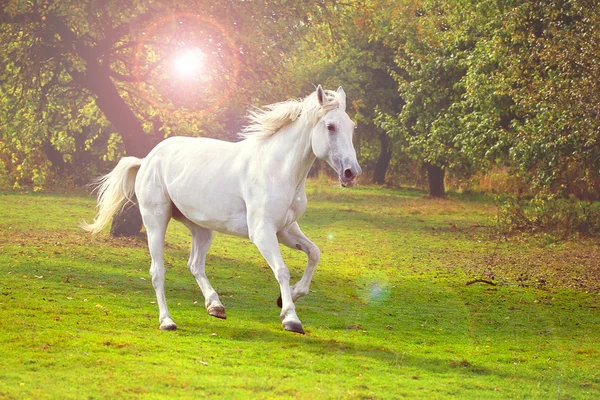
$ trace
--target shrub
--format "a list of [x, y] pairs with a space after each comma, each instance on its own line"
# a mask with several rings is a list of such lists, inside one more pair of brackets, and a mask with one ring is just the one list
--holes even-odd
[[506, 233], [517, 232], [541, 232], [553, 234], [564, 237], [580, 234], [586, 236], [600, 237], [600, 204], [581, 201], [573, 197], [559, 199], [536, 197], [530, 200], [524, 200], [514, 196], [507, 196], [502, 198], [498, 197], [496, 201], [498, 208], [498, 223], [501, 230]]

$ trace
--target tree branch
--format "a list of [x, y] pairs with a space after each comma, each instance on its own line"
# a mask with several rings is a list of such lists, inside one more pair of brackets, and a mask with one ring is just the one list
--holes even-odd
[[[115, 48], [112, 47], [131, 30], [132, 23], [141, 24], [145, 23], [149, 21], [153, 18], [152, 14], [148, 13], [144, 13], [137, 17], [134, 22], [129, 21], [116, 26], [110, 29], [106, 34], [104, 39], [98, 42], [98, 51], [102, 53], [110, 52], [112, 53], [124, 46], [119, 46]], [[129, 42], [130, 43], [134, 43], [137, 47], [137, 41]]]
[[160, 59], [148, 67], [144, 74], [137, 76], [124, 75], [111, 69], [108, 70], [109, 75], [114, 78], [120, 81], [125, 82], [144, 82], [148, 80], [151, 74], [158, 66], [164, 62], [164, 59]]
[[488, 280], [482, 279], [476, 279], [466, 282], [466, 286], [471, 285], [475, 283], [482, 283], [487, 284], [492, 286], [496, 286], [496, 283], [493, 282]]
[[33, 12], [20, 14], [11, 16], [6, 13], [0, 8], [0, 24], [11, 24], [34, 23], [38, 23], [44, 21], [43, 17], [38, 13]]

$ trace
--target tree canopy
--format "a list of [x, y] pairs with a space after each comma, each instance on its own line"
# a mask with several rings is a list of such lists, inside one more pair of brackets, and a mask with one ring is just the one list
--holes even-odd
[[440, 166], [456, 174], [466, 174], [486, 169], [493, 164], [507, 165], [536, 189], [547, 194], [575, 194], [581, 197], [600, 198], [600, 176], [598, 100], [598, 76], [600, 32], [600, 7], [596, 2], [576, 0], [560, 0], [541, 2], [507, 0], [483, 3], [475, 1], [444, 2], [424, 0], [417, 2], [376, 2], [379, 9], [375, 30], [396, 50], [396, 64], [405, 73], [397, 75], [398, 89], [407, 105], [396, 115], [382, 115], [382, 122], [389, 134], [407, 137], [408, 150], [424, 161]]
[[[498, 0], [493, 2], [420, 0], [304, 1], [271, 0], [214, 2], [202, 0], [165, 2], [140, 0], [134, 2], [42, 1], [11, 0], [0, 9], [0, 38], [6, 45], [0, 51], [0, 168], [5, 184], [31, 183], [42, 187], [52, 168], [82, 165], [92, 174], [123, 153], [142, 156], [157, 142], [170, 135], [204, 135], [233, 140], [248, 106], [305, 95], [316, 85], [344, 86], [349, 94], [349, 110], [359, 124], [357, 147], [361, 163], [371, 170], [373, 182], [384, 183], [388, 166], [402, 166], [418, 176], [420, 165], [437, 180], [432, 187], [443, 195], [444, 176], [469, 177], [499, 164], [527, 182], [538, 192], [554, 196], [573, 194], [581, 198], [600, 198], [600, 134], [599, 130], [600, 6], [591, 0]], [[178, 74], [175, 67], [177, 55], [194, 50], [203, 61], [203, 73], [189, 77]]]
[[[1, 153], [3, 174], [15, 183], [31, 180], [35, 186], [43, 184], [49, 165], [49, 153], [58, 151], [66, 162], [72, 161], [75, 152], [85, 150], [110, 159], [121, 144], [127, 154], [142, 157], [159, 141], [169, 135], [208, 135], [231, 139], [241, 123], [245, 107], [263, 97], [270, 98], [286, 89], [274, 84], [282, 63], [282, 56], [298, 35], [310, 23], [308, 10], [313, 8], [312, 2], [269, 1], [253, 2], [225, 1], [221, 2], [203, 1], [158, 2], [154, 1], [43, 1], [35, 2], [11, 0], [0, 9], [0, 41], [9, 44], [0, 51], [0, 93], [2, 100]], [[202, 73], [194, 77], [178, 76], [173, 66], [178, 53], [194, 50], [205, 57]]]

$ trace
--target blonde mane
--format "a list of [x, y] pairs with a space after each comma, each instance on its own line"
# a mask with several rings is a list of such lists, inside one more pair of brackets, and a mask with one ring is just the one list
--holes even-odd
[[282, 102], [272, 104], [250, 111], [248, 117], [249, 123], [242, 131], [239, 135], [245, 139], [253, 139], [262, 140], [272, 136], [282, 128], [290, 123], [302, 118], [314, 123], [325, 115], [328, 111], [340, 107], [339, 96], [336, 91], [325, 90], [325, 100], [323, 106], [318, 103], [316, 91], [303, 99], [292, 99]]

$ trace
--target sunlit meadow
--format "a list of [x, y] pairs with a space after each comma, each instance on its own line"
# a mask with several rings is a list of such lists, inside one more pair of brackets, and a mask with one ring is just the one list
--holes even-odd
[[[0, 195], [0, 344], [0, 398], [193, 398], [211, 396], [222, 398], [450, 398], [597, 398], [600, 394], [600, 356], [598, 288], [591, 277], [580, 283], [580, 277], [598, 267], [598, 243], [587, 241], [551, 243], [543, 238], [499, 237], [494, 228], [494, 204], [482, 197], [453, 195], [448, 200], [433, 200], [418, 191], [369, 188], [341, 189], [324, 179], [308, 184], [309, 208], [300, 222], [304, 232], [322, 249], [322, 258], [308, 296], [297, 301], [297, 311], [307, 333], [302, 335], [282, 331], [276, 300], [279, 289], [268, 265], [248, 240], [217, 235], [207, 260], [207, 274], [227, 309], [227, 321], [208, 317], [200, 290], [186, 268], [190, 238], [184, 227], [172, 221], [167, 238], [167, 300], [179, 330], [166, 333], [158, 329], [157, 308], [148, 270], [150, 260], [144, 239], [112, 239], [107, 232], [92, 237], [79, 230], [78, 223], [94, 216], [94, 198], [82, 195], [5, 193]], [[303, 253], [284, 248], [283, 253], [296, 281], [307, 263]]]

